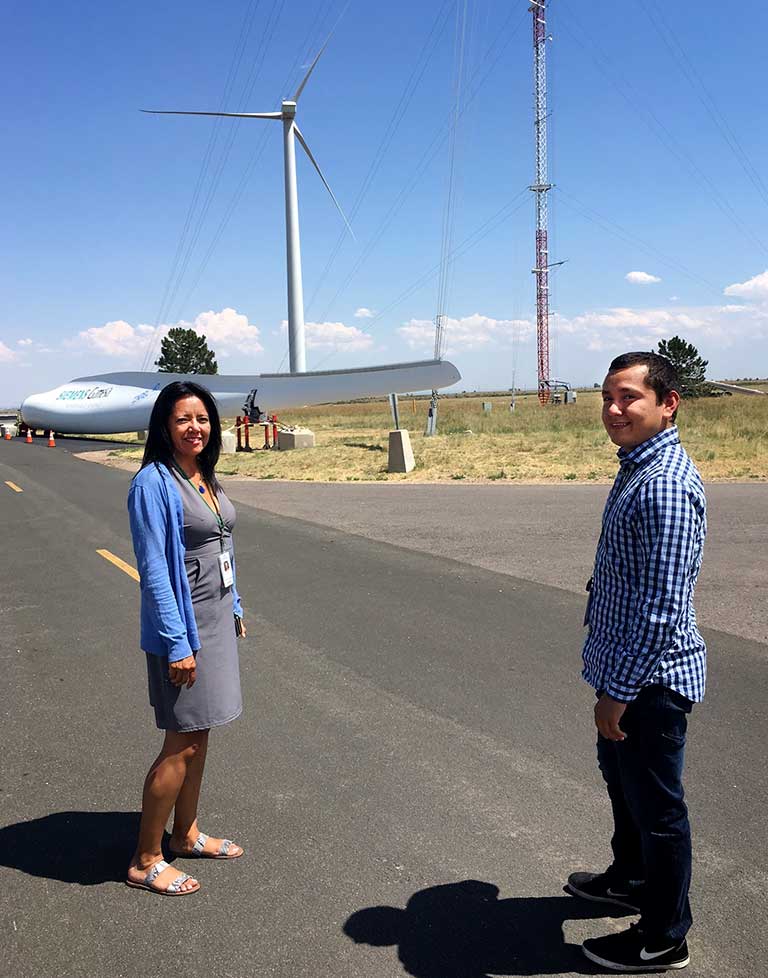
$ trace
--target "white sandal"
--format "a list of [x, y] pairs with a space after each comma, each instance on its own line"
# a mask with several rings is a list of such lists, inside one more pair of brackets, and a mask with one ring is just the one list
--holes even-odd
[[238, 858], [245, 853], [242, 851], [236, 854], [230, 854], [230, 849], [237, 844], [228, 839], [223, 839], [219, 849], [214, 853], [205, 852], [204, 848], [209, 839], [206, 834], [200, 833], [191, 851], [176, 850], [169, 847], [169, 851], [175, 856], [182, 857], [219, 859], [231, 859]]
[[170, 864], [164, 860], [160, 860], [151, 868], [140, 883], [126, 878], [126, 884], [131, 887], [144, 889], [162, 895], [190, 895], [197, 892], [200, 888], [199, 882], [193, 890], [180, 890], [184, 883], [191, 879], [189, 874], [181, 873], [173, 879], [165, 889], [152, 885], [163, 870], [170, 868]]

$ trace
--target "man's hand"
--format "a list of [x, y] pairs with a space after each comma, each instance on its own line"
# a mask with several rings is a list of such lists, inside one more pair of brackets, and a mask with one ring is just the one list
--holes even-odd
[[628, 704], [616, 700], [604, 692], [599, 698], [594, 708], [595, 722], [600, 735], [611, 741], [622, 741], [626, 739], [626, 735], [619, 724]]
[[194, 684], [196, 676], [196, 659], [191, 655], [183, 659], [169, 664], [169, 679], [172, 684], [178, 687], [186, 686], [189, 689]]

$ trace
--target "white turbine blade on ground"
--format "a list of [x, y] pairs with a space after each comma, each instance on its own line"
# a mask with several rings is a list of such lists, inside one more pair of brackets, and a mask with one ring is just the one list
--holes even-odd
[[307, 83], [313, 71], [331, 39], [331, 34], [329, 36], [318, 53], [301, 82], [293, 98], [293, 102], [297, 102]]
[[356, 240], [350, 224], [345, 214], [318, 165], [303, 136], [294, 122], [294, 131], [296, 136], [308, 157], [314, 166], [323, 183], [342, 217], [349, 232], [353, 239]]
[[182, 110], [146, 110], [142, 109], [139, 111], [149, 114], [178, 114], [204, 116], [248, 118], [282, 119], [282, 112], [260, 113], [244, 113], [222, 112], [180, 111]]

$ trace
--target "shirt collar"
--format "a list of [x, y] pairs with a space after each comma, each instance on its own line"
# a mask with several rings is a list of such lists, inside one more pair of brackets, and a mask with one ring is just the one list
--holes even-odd
[[629, 466], [633, 467], [643, 465], [661, 450], [679, 443], [679, 433], [676, 425], [672, 425], [658, 433], [629, 451], [622, 448], [618, 450], [617, 455], [621, 467]]

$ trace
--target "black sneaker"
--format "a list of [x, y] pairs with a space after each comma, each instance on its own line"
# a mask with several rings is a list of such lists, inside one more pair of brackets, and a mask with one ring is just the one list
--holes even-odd
[[639, 913], [639, 897], [644, 883], [639, 882], [619, 883], [606, 873], [598, 874], [583, 872], [577, 872], [570, 875], [564, 889], [572, 895], [596, 902], [611, 904]]
[[582, 945], [583, 954], [591, 961], [607, 969], [619, 972], [642, 973], [681, 969], [686, 967], [690, 960], [687, 943], [684, 939], [680, 944], [666, 947], [661, 944], [646, 942], [646, 937], [637, 925], [632, 925], [627, 931], [587, 940]]

